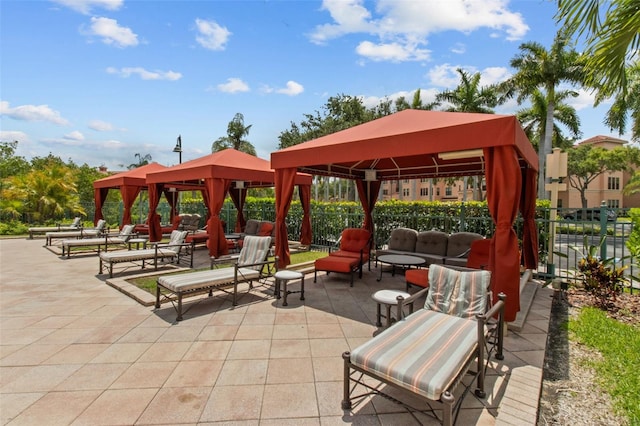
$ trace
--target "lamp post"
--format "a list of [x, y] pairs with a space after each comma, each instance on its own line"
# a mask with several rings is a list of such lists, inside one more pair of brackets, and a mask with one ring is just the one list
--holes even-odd
[[181, 165], [182, 161], [182, 145], [181, 136], [180, 134], [177, 138], [177, 142], [175, 148], [174, 146], [173, 152], [175, 152], [179, 153], [179, 162]]

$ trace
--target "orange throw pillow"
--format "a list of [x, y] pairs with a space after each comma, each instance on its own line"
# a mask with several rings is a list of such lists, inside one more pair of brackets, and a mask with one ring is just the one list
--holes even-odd
[[258, 235], [261, 236], [271, 236], [274, 227], [272, 223], [266, 222], [264, 222], [261, 226]]

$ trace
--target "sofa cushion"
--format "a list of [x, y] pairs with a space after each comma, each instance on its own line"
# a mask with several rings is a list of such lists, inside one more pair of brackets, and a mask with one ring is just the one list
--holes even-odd
[[264, 221], [260, 223], [260, 227], [258, 233], [259, 236], [271, 236], [273, 232], [274, 228], [274, 224], [268, 221]]
[[244, 233], [248, 235], [257, 235], [259, 228], [260, 222], [254, 219], [250, 219], [248, 220], [247, 220], [245, 228]]
[[341, 234], [340, 249], [342, 251], [353, 252], [358, 253], [358, 257], [361, 251], [366, 251], [370, 238], [370, 233], [366, 229], [360, 228], [348, 228], [343, 230]]
[[433, 230], [429, 231], [424, 231], [417, 234], [416, 246], [415, 247], [415, 252], [439, 256], [446, 256], [447, 252], [449, 236], [445, 233], [440, 231]]
[[418, 232], [415, 230], [407, 228], [395, 228], [391, 233], [389, 240], [388, 249], [393, 250], [409, 252], [414, 252], [416, 247], [416, 243]]
[[468, 232], [457, 232], [459, 233], [454, 233], [449, 236], [446, 254], [446, 257], [455, 257], [462, 256], [466, 257], [465, 253], [469, 251], [472, 242], [478, 240], [485, 238], [480, 234]]

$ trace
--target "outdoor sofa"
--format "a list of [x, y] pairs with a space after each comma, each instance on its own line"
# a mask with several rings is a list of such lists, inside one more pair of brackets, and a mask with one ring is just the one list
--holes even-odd
[[419, 232], [409, 228], [397, 228], [391, 231], [390, 237], [386, 245], [376, 251], [376, 257], [388, 254], [394, 254], [411, 255], [423, 258], [427, 266], [433, 264], [440, 264], [457, 266], [462, 267], [466, 266], [467, 258], [472, 242], [484, 238], [482, 235], [470, 232], [460, 232], [449, 234], [436, 230], [432, 230]]

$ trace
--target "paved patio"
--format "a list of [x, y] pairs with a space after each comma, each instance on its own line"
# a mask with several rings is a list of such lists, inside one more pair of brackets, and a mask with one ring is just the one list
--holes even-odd
[[[305, 302], [290, 294], [288, 308], [272, 297], [272, 287], [260, 286], [240, 299], [240, 306], [233, 308], [224, 293], [218, 293], [187, 311], [184, 321], [176, 324], [174, 308], [165, 304], [157, 312], [106, 284], [107, 275], [98, 275], [98, 261], [95, 254], [64, 259], [44, 246], [44, 239], [0, 239], [0, 423], [12, 425], [194, 424], [273, 425], [330, 425], [334, 424], [411, 425], [417, 422], [400, 408], [376, 396], [361, 402], [351, 412], [341, 410], [343, 363], [341, 353], [369, 339], [375, 331], [375, 304], [369, 296], [380, 288], [404, 289], [403, 275], [384, 274], [381, 282], [377, 282], [378, 270], [372, 269], [350, 289], [347, 276], [321, 274], [316, 285], [311, 274], [306, 277]], [[486, 400], [478, 400], [470, 393], [464, 400], [457, 424], [535, 424], [552, 291], [539, 287], [524, 326], [519, 332], [509, 331], [505, 344], [505, 359], [489, 371]], [[196, 250], [198, 264], [208, 264], [205, 249]], [[425, 424], [433, 424], [433, 418], [419, 417]]]

